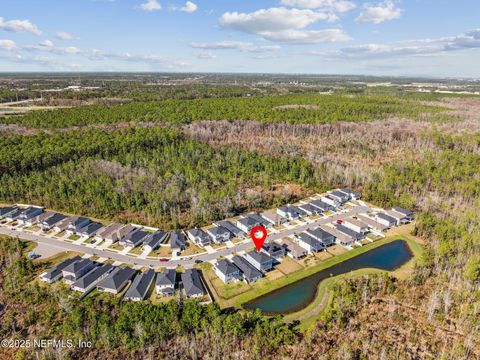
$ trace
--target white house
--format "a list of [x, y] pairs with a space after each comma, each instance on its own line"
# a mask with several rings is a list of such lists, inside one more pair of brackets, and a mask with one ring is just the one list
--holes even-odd
[[353, 218], [348, 218], [343, 221], [343, 225], [348, 228], [359, 233], [365, 234], [368, 230], [368, 225], [365, 223], [357, 219]]
[[230, 282], [239, 280], [241, 276], [240, 273], [240, 269], [228, 260], [224, 259], [226, 260], [220, 260], [216, 262], [213, 268], [216, 274], [225, 284]]

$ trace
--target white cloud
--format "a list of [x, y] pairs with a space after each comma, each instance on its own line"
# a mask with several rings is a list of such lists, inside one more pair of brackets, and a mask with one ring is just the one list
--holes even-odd
[[160, 3], [156, 0], [147, 0], [146, 2], [140, 5], [140, 6], [142, 10], [151, 12], [161, 10], [162, 7], [161, 7]]
[[318, 9], [342, 13], [350, 11], [356, 7], [355, 3], [350, 1], [340, 0], [281, 0], [281, 4], [287, 6], [303, 8], [308, 9]]
[[337, 59], [365, 59], [382, 58], [406, 56], [431, 56], [454, 51], [473, 49], [480, 49], [480, 29], [475, 29], [464, 34], [436, 39], [421, 39], [395, 42], [390, 44], [368, 44], [343, 48], [327, 54], [310, 54], [315, 55], [331, 57]]
[[0, 19], [0, 29], [2, 29], [6, 31], [15, 32], [25, 32], [33, 34], [38, 36], [42, 34], [42, 33], [37, 26], [28, 20], [11, 20], [5, 21], [1, 16]]
[[53, 42], [47, 39], [43, 41], [36, 45], [27, 45], [23, 47], [25, 50], [34, 51], [41, 51], [59, 54], [77, 54], [81, 53], [81, 50], [76, 47], [71, 46], [69, 47], [59, 47], [55, 46]]
[[261, 53], [274, 52], [279, 50], [282, 48], [278, 45], [263, 45], [261, 46], [255, 46], [246, 48], [242, 51], [245, 51], [251, 53]]
[[196, 4], [190, 1], [187, 1], [184, 6], [180, 8], [180, 12], [181, 11], [188, 13], [192, 13], [196, 11], [197, 11], [198, 7]]
[[0, 40], [0, 49], [7, 50], [12, 50], [16, 48], [16, 43], [14, 41], [10, 40]]
[[72, 34], [68, 32], [62, 31], [60, 31], [56, 33], [56, 38], [60, 40], [74, 40], [78, 38]]
[[284, 7], [261, 9], [251, 13], [246, 13], [230, 12], [224, 13], [220, 19], [220, 25], [225, 28], [252, 34], [261, 34], [294, 29], [301, 29], [319, 21], [333, 21], [337, 19], [335, 15], [318, 12], [307, 9], [288, 9]]
[[199, 49], [219, 50], [234, 49], [240, 49], [248, 47], [253, 45], [253, 44], [249, 42], [239, 41], [233, 41], [227, 40], [225, 41], [207, 42], [201, 43], [197, 43], [195, 42], [190, 44], [191, 47]]
[[356, 23], [368, 23], [379, 24], [386, 21], [400, 18], [403, 11], [402, 9], [396, 8], [392, 0], [387, 0], [382, 3], [376, 4], [365, 4], [364, 6], [365, 10], [356, 18]]
[[333, 29], [313, 30], [288, 30], [279, 32], [265, 33], [264, 38], [268, 40], [287, 43], [305, 44], [324, 43], [330, 43], [335, 42], [346, 41], [352, 39], [342, 29], [332, 28]]
[[198, 52], [200, 53], [196, 53], [195, 56], [200, 59], [215, 59], [217, 56], [214, 54], [210, 52]]

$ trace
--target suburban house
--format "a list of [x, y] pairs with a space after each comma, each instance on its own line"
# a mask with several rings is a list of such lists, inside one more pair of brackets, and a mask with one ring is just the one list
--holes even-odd
[[412, 221], [414, 218], [413, 212], [409, 210], [399, 207], [395, 207], [391, 209], [394, 211], [395, 211], [404, 215], [406, 220], [408, 221]]
[[40, 225], [42, 222], [43, 221], [54, 214], [54, 212], [52, 211], [45, 211], [38, 215], [25, 221], [25, 225], [30, 226], [32, 226], [36, 224]]
[[321, 213], [321, 210], [318, 208], [309, 203], [305, 204], [303, 204], [298, 206], [299, 209], [303, 211], [308, 215], [313, 215]]
[[91, 221], [87, 218], [79, 216], [74, 216], [69, 219], [69, 222], [66, 231], [66, 233], [70, 235], [75, 234], [76, 234], [84, 227], [88, 225]]
[[333, 198], [334, 199], [339, 203], [342, 204], [350, 200], [350, 195], [339, 190], [336, 190], [329, 192], [329, 197]]
[[97, 232], [95, 239], [99, 241], [107, 241], [113, 243], [119, 241], [131, 232], [139, 229], [129, 224], [125, 225], [126, 224], [113, 223], [104, 228]]
[[296, 243], [286, 240], [282, 239], [281, 242], [281, 246], [284, 248], [287, 255], [288, 256], [296, 260], [305, 257], [307, 254], [307, 250], [306, 250]]
[[270, 256], [272, 258], [276, 260], [278, 260], [285, 256], [285, 248], [272, 241], [270, 242], [265, 242], [260, 250]]
[[222, 226], [215, 226], [206, 230], [207, 233], [212, 239], [215, 243], [219, 244], [229, 240], [231, 236], [231, 232], [227, 229]]
[[89, 259], [80, 259], [80, 260], [72, 263], [63, 269], [62, 270], [62, 275], [66, 283], [71, 285], [99, 264]]
[[343, 225], [348, 228], [359, 233], [364, 234], [368, 232], [368, 225], [358, 219], [352, 218], [348, 218], [343, 221], [342, 225]]
[[230, 221], [225, 220], [214, 223], [217, 226], [221, 226], [225, 228], [231, 232], [234, 237], [242, 237], [244, 234], [244, 232], [236, 226], [231, 223]]
[[114, 268], [111, 264], [106, 264], [94, 268], [86, 274], [80, 278], [71, 285], [72, 289], [83, 293], [92, 288], [99, 282], [107, 276]]
[[175, 287], [176, 283], [176, 271], [173, 269], [166, 269], [161, 272], [157, 274], [155, 289], [157, 294], [161, 294], [165, 296], [174, 294]]
[[397, 225], [405, 224], [409, 222], [406, 215], [404, 213], [398, 212], [394, 210], [385, 210], [386, 214], [395, 219], [396, 219], [397, 223]]
[[255, 250], [251, 250], [253, 251], [248, 252], [244, 255], [245, 259], [257, 269], [263, 272], [266, 272], [272, 269], [274, 260], [273, 258], [263, 252], [259, 252]]
[[7, 213], [3, 218], [9, 222], [17, 220], [19, 218], [23, 211], [23, 209], [19, 208], [14, 208], [11, 212]]
[[207, 233], [201, 229], [199, 228], [194, 228], [187, 231], [187, 235], [189, 239], [197, 245], [203, 247], [211, 244], [211, 240]]
[[65, 220], [67, 218], [64, 214], [55, 213], [48, 217], [47, 217], [41, 221], [40, 226], [42, 230], [43, 231], [48, 231], [51, 229], [58, 223]]
[[243, 280], [248, 283], [254, 282], [261, 278], [263, 274], [253, 266], [244, 258], [240, 256], [236, 255], [232, 258], [233, 263], [240, 269]]
[[44, 212], [43, 208], [39, 207], [29, 207], [25, 209], [24, 209], [20, 215], [17, 220], [19, 224], [26, 224], [27, 221], [39, 215]]
[[16, 210], [17, 210], [17, 207], [15, 206], [11, 206], [13, 207], [6, 207], [0, 208], [0, 219], [4, 219], [7, 215]]
[[142, 243], [151, 233], [148, 232], [137, 228], [138, 229], [127, 234], [124, 238], [119, 241], [119, 244], [125, 247], [131, 246], [132, 247], [136, 247]]
[[[334, 226], [337, 231], [346, 236], [346, 238], [340, 237], [340, 239], [337, 239], [340, 244], [345, 246], [349, 246], [354, 243], [353, 242], [362, 240], [365, 237], [363, 233], [360, 233], [353, 230], [347, 227], [342, 224], [335, 224]], [[338, 235], [337, 238], [339, 238]]]
[[205, 290], [201, 279], [199, 271], [196, 269], [188, 269], [183, 273], [181, 275], [182, 282], [187, 298], [197, 297], [201, 297], [205, 294]]
[[40, 275], [40, 280], [49, 283], [53, 283], [61, 279], [63, 275], [62, 270], [64, 269], [73, 263], [78, 261], [82, 258], [79, 256], [74, 256], [76, 257], [65, 260], [64, 261], [45, 272]]
[[333, 245], [335, 242], [335, 235], [330, 232], [320, 227], [312, 230], [310, 229], [306, 230], [306, 232], [317, 240], [322, 242], [326, 248], [327, 247]]
[[91, 237], [95, 235], [99, 230], [103, 228], [103, 225], [99, 223], [95, 222], [90, 222], [84, 227], [77, 231], [77, 235], [81, 236], [82, 237]]
[[224, 259], [226, 260], [218, 260], [215, 264], [213, 268], [216, 274], [225, 284], [232, 281], [239, 280], [241, 277], [239, 268], [228, 260]]
[[236, 226], [243, 231], [243, 232], [249, 234], [252, 229], [252, 228], [261, 224], [258, 220], [254, 218], [249, 215], [247, 215], [237, 220]]
[[150, 252], [154, 250], [160, 246], [160, 244], [164, 242], [168, 236], [168, 234], [160, 230], [157, 231], [147, 236], [144, 241], [143, 249], [146, 251]]
[[145, 272], [138, 274], [125, 294], [124, 299], [134, 301], [141, 301], [145, 299], [154, 281], [155, 277], [155, 271], [152, 269], [150, 269]]
[[366, 224], [370, 230], [378, 231], [381, 232], [387, 229], [389, 227], [383, 224], [382, 224], [367, 216], [361, 215], [356, 215], [359, 220]]
[[58, 233], [59, 232], [61, 232], [67, 229], [68, 226], [70, 221], [70, 217], [66, 217], [65, 219], [58, 222], [53, 226], [53, 230]]
[[134, 269], [127, 267], [116, 267], [113, 271], [109, 273], [107, 277], [102, 280], [97, 286], [99, 290], [116, 294], [120, 293], [127, 285], [131, 278], [135, 275], [136, 271]]
[[332, 210], [336, 207], [332, 205], [326, 203], [321, 200], [314, 200], [310, 202], [310, 206], [311, 205], [317, 208], [322, 212], [324, 212]]
[[253, 213], [249, 215], [249, 216], [258, 221], [259, 224], [266, 228], [271, 228], [274, 224], [275, 226], [275, 221], [270, 219], [269, 218], [256, 213]]
[[186, 243], [186, 238], [184, 234], [180, 231], [175, 231], [177, 232], [172, 232], [170, 236], [170, 246], [173, 254], [180, 252], [185, 249]]
[[357, 192], [349, 188], [342, 188], [344, 189], [340, 189], [340, 191], [349, 195], [349, 198], [355, 200], [359, 200], [361, 197], [361, 195]]
[[291, 206], [282, 206], [278, 208], [277, 207], [276, 213], [281, 216], [289, 220], [295, 220], [300, 218], [300, 214], [295, 207]]
[[341, 204], [341, 202], [337, 199], [329, 195], [327, 195], [321, 197], [321, 201], [325, 203], [334, 208], [336, 208], [340, 206]]
[[299, 234], [295, 234], [295, 240], [299, 243], [297, 244], [308, 252], [311, 253], [320, 251], [325, 250], [326, 246], [320, 241], [315, 238], [309, 234], [305, 232], [303, 232]]
[[397, 223], [397, 219], [394, 218], [384, 213], [377, 213], [375, 216], [375, 220], [380, 223], [388, 227], [389, 228], [395, 226]]

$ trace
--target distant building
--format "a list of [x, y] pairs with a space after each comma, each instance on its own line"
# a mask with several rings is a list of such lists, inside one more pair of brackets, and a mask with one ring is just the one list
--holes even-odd
[[353, 200], [359, 200], [361, 197], [360, 193], [357, 192], [349, 188], [344, 188], [340, 190], [340, 191], [349, 195], [349, 198]]
[[322, 212], [324, 212], [334, 210], [335, 206], [331, 205], [326, 203], [321, 200], [314, 200], [310, 202], [311, 205], [317, 208]]
[[342, 204], [350, 200], [350, 194], [348, 194], [338, 190], [333, 190], [335, 191], [331, 191], [328, 196], [334, 199], [340, 204]]
[[333, 197], [329, 195], [325, 196], [323, 196], [321, 197], [321, 201], [329, 205], [330, 207], [335, 208], [339, 207], [341, 204], [341, 203], [338, 199]]
[[321, 213], [323, 211], [309, 203], [306, 204], [303, 204], [298, 206], [298, 208], [305, 212], [308, 215], [313, 215]]
[[12, 213], [18, 209], [16, 206], [9, 206], [11, 207], [6, 207], [0, 208], [0, 219], [3, 219], [11, 213]]
[[409, 210], [399, 207], [395, 207], [391, 209], [393, 210], [404, 215], [404, 219], [405, 219], [408, 221], [412, 221], [414, 218], [413, 212]]

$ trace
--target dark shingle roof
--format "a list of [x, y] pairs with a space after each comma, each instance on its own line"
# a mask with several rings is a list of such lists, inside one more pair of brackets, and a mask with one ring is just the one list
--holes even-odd
[[12, 212], [18, 208], [11, 206], [13, 207], [8, 207], [0, 208], [0, 216], [4, 216], [11, 212]]
[[249, 256], [257, 262], [261, 264], [271, 261], [273, 261], [273, 259], [268, 255], [263, 252], [259, 252], [255, 250], [253, 250], [245, 254]]
[[66, 219], [68, 217], [62, 214], [56, 213], [51, 216], [43, 220], [42, 223], [48, 226], [52, 226], [61, 221]]
[[126, 282], [132, 278], [136, 271], [128, 267], [116, 267], [109, 275], [98, 284], [98, 287], [105, 289], [118, 290], [122, 289], [121, 288]]
[[321, 247], [323, 244], [318, 240], [307, 233], [305, 232], [303, 232], [295, 236], [299, 239], [301, 239], [301, 241], [313, 247]]
[[79, 279], [74, 283], [73, 283], [72, 287], [76, 287], [84, 289], [88, 288], [91, 285], [96, 281], [102, 276], [113, 269], [113, 265], [107, 264], [102, 266], [98, 267], [95, 268]]
[[229, 230], [234, 236], [239, 237], [243, 235], [244, 233], [243, 231], [234, 225], [230, 222], [226, 220], [224, 220], [216, 223], [217, 226], [221, 226]]
[[390, 222], [396, 223], [397, 220], [394, 218], [384, 213], [378, 213], [377, 216], [379, 218], [386, 220]]
[[166, 237], [167, 235], [166, 233], [160, 230], [159, 230], [154, 233], [147, 236], [144, 240], [144, 242], [145, 246], [149, 246], [153, 249], [159, 246]]
[[174, 287], [176, 279], [176, 271], [173, 269], [165, 269], [165, 270], [157, 274], [156, 283], [156, 285], [163, 285], [170, 286]]
[[234, 256], [232, 260], [235, 265], [240, 269], [247, 281], [250, 281], [263, 276], [261, 272], [251, 265], [247, 260], [240, 256], [236, 255], [237, 256]]
[[95, 222], [90, 222], [89, 224], [83, 227], [79, 230], [79, 234], [80, 233], [88, 235], [92, 235], [94, 234], [103, 227], [103, 225], [99, 223]]
[[184, 248], [185, 246], [186, 240], [185, 236], [182, 232], [176, 231], [178, 232], [173, 232], [171, 233], [170, 244], [171, 248]]
[[317, 228], [313, 230], [308, 230], [308, 233], [312, 235], [312, 236], [321, 241], [322, 241], [330, 239], [333, 235], [326, 231], [320, 228]]
[[224, 259], [226, 260], [221, 260], [217, 261], [216, 265], [215, 265], [217, 269], [221, 272], [226, 275], [229, 275], [234, 274], [239, 272], [239, 268], [233, 264], [228, 260]]
[[87, 267], [91, 266], [94, 262], [92, 260], [88, 259], [78, 259], [80, 260], [73, 263], [72, 263], [63, 269], [64, 272], [74, 273], [75, 274], [79, 272], [86, 267]]
[[139, 298], [144, 299], [154, 279], [155, 275], [154, 270], [150, 269], [143, 273], [137, 275], [125, 295], [125, 299]]
[[187, 269], [181, 276], [183, 285], [187, 296], [191, 296], [205, 293], [205, 291], [201, 281], [199, 271], [196, 269]]
[[146, 231], [142, 230], [137, 230], [132, 232], [131, 232], [125, 236], [122, 242], [128, 242], [133, 244], [133, 246], [136, 246], [143, 242], [144, 240], [150, 233]]
[[44, 276], [47, 279], [51, 279], [55, 278], [61, 274], [63, 269], [64, 269], [73, 263], [78, 261], [81, 260], [81, 256], [75, 256], [74, 258], [68, 259], [48, 270]]
[[361, 234], [341, 224], [335, 224], [335, 228], [342, 233], [347, 235], [357, 240], [362, 239], [364, 236]]
[[217, 236], [221, 236], [230, 235], [230, 231], [227, 229], [221, 226], [216, 226], [207, 230], [208, 233], [215, 237]]

